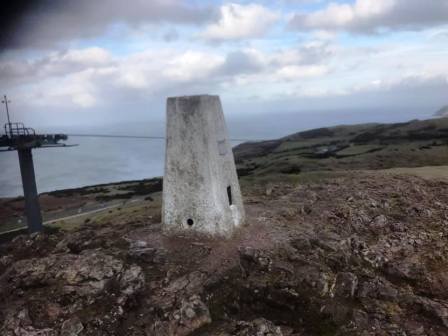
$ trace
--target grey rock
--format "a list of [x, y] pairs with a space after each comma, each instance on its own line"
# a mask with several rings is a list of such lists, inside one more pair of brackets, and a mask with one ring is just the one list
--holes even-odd
[[123, 262], [98, 250], [86, 250], [79, 254], [60, 254], [38, 259], [28, 259], [19, 261], [13, 264], [11, 272], [8, 274], [10, 282], [17, 288], [25, 288], [43, 286], [57, 286], [62, 289], [62, 293], [74, 295], [80, 297], [94, 297], [103, 293], [111, 282], [118, 281], [124, 297], [132, 295], [137, 291], [141, 289], [144, 284], [144, 277], [141, 268], [135, 265], [125, 268]]
[[143, 288], [145, 281], [144, 275], [140, 266], [132, 265], [122, 273], [119, 280], [121, 289], [123, 293], [127, 296], [131, 296], [132, 295]]
[[79, 318], [75, 317], [72, 318], [67, 320], [66, 320], [62, 323], [61, 330], [61, 335], [59, 336], [76, 336], [80, 334], [84, 329], [84, 327]]
[[381, 229], [387, 226], [388, 222], [388, 220], [386, 216], [384, 215], [380, 215], [376, 217], [375, 217], [370, 224], [370, 227], [375, 230]]
[[30, 318], [27, 308], [24, 308], [17, 311], [13, 311], [8, 314], [5, 318], [0, 329], [0, 335], [5, 336], [57, 336], [57, 332], [53, 329], [49, 328], [45, 328], [39, 329], [34, 327]]
[[242, 321], [237, 323], [236, 329], [232, 335], [239, 336], [283, 336], [283, 334], [280, 327], [276, 326], [270, 321], [263, 318], [259, 318], [250, 322], [246, 322]]
[[154, 335], [167, 335], [186, 336], [192, 334], [197, 330], [212, 322], [208, 307], [202, 302], [198, 296], [195, 295], [187, 299], [182, 300], [180, 308], [173, 311], [168, 315], [168, 321], [158, 321], [150, 328], [154, 331]]
[[244, 247], [239, 249], [240, 262], [243, 269], [247, 272], [252, 269], [256, 269], [266, 271], [270, 271], [272, 266], [272, 258], [263, 251], [249, 247]]
[[291, 241], [291, 245], [299, 251], [305, 251], [311, 249], [311, 245], [310, 240], [306, 237], [299, 237]]
[[13, 258], [10, 256], [8, 255], [4, 255], [6, 256], [1, 256], [0, 259], [0, 266], [6, 267], [10, 266], [13, 261]]
[[348, 272], [342, 272], [337, 274], [335, 281], [334, 292], [335, 296], [339, 297], [350, 298], [354, 297], [356, 290], [358, 286], [358, 279], [356, 275], [352, 273]]
[[417, 261], [404, 259], [405, 260], [396, 260], [389, 262], [385, 265], [385, 272], [390, 276], [410, 281], [417, 281], [425, 278], [427, 273], [423, 264]]
[[441, 322], [443, 326], [448, 328], [448, 305], [440, 303], [424, 297], [415, 296], [413, 299], [414, 304], [418, 305], [425, 313], [433, 316], [437, 318]]
[[364, 282], [360, 286], [357, 296], [363, 299], [383, 299], [393, 301], [397, 299], [398, 295], [398, 290], [394, 288], [392, 284], [390, 284], [386, 279], [377, 278]]

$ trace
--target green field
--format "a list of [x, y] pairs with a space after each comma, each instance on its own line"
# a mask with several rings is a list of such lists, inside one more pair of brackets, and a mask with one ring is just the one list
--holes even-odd
[[279, 139], [259, 142], [243, 143], [234, 148], [238, 171], [240, 176], [263, 176], [275, 174], [304, 174], [309, 172], [324, 171], [331, 172], [351, 170], [380, 170], [401, 167], [409, 168], [448, 165], [448, 118], [441, 118], [422, 121], [416, 120], [404, 123], [390, 124], [369, 124], [331, 127], [318, 129], [296, 133]]

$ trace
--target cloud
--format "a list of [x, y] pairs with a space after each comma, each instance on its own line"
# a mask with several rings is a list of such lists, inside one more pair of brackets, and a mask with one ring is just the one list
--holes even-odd
[[105, 49], [94, 47], [83, 49], [75, 49], [57, 53], [31, 61], [6, 61], [0, 62], [0, 76], [4, 79], [0, 84], [0, 89], [7, 89], [14, 94], [18, 95], [20, 100], [56, 106], [66, 107], [70, 104], [84, 108], [89, 108], [101, 105], [108, 105], [120, 99], [130, 100], [137, 95], [164, 95], [178, 88], [189, 94], [201, 87], [206, 92], [215, 81], [213, 77], [217, 71], [225, 62], [225, 57], [217, 53], [202, 52], [190, 50], [178, 51], [177, 49], [149, 50], [119, 57], [110, 55]]
[[187, 51], [175, 57], [168, 62], [164, 75], [169, 79], [176, 81], [184, 82], [207, 77], [211, 73], [218, 67], [223, 64], [225, 58], [220, 55], [195, 51]]
[[349, 92], [350, 94], [361, 93], [386, 93], [390, 94], [392, 92], [409, 92], [407, 91], [417, 92], [417, 89], [422, 88], [426, 89], [443, 87], [448, 88], [448, 76], [432, 74], [420, 74], [422, 75], [402, 76], [404, 77], [385, 80], [378, 79], [367, 83], [353, 86]]
[[283, 50], [281, 50], [273, 55], [272, 62], [273, 64], [282, 66], [289, 65], [309, 65], [318, 64], [327, 60], [333, 56], [334, 52], [332, 47], [329, 43], [316, 41], [306, 43], [296, 48], [290, 48]]
[[[297, 46], [271, 50], [249, 47], [242, 49], [222, 49], [207, 45], [200, 48], [167, 44], [163, 46], [149, 47], [142, 51], [123, 54], [115, 54], [110, 50], [96, 46], [43, 53], [43, 57], [22, 58], [6, 57], [0, 58], [0, 77], [4, 80], [0, 84], [0, 89], [6, 89], [23, 101], [37, 101], [41, 104], [58, 106], [63, 110], [69, 106], [90, 109], [112, 104], [119, 100], [128, 101], [133, 100], [142, 101], [146, 96], [159, 97], [178, 94], [192, 94], [208, 92], [229, 92], [233, 95], [247, 95], [249, 90], [257, 90], [260, 94], [269, 96], [273, 86], [293, 81], [323, 76], [331, 70], [323, 63], [334, 56], [329, 42], [316, 41]], [[266, 88], [261, 91], [257, 88], [260, 83], [266, 83]]]
[[34, 6], [29, 6], [16, 18], [15, 23], [4, 27], [0, 36], [0, 50], [15, 48], [27, 48], [31, 47], [44, 48], [49, 48], [60, 43], [65, 43], [70, 40], [92, 38], [97, 37], [105, 32], [115, 24], [125, 24], [129, 26], [138, 26], [144, 24], [155, 23], [191, 24], [195, 25], [202, 24], [212, 19], [216, 14], [211, 6], [196, 6], [188, 4], [181, 0], [153, 0], [149, 1], [133, 0], [126, 1], [118, 0], [79, 0], [75, 1], [55, 0], [41, 0], [34, 2]]
[[328, 72], [328, 67], [320, 65], [307, 66], [293, 65], [289, 65], [291, 66], [286, 66], [279, 69], [276, 74], [282, 79], [287, 80], [295, 80], [303, 78], [316, 77], [322, 76]]
[[331, 3], [324, 8], [310, 13], [296, 13], [289, 23], [290, 27], [301, 30], [306, 29], [329, 30], [341, 30], [359, 33], [374, 33], [383, 30], [419, 30], [428, 27], [446, 24], [448, 15], [448, 2], [443, 0], [356, 0], [355, 4], [339, 3]]
[[221, 6], [219, 21], [209, 25], [201, 35], [205, 39], [211, 41], [239, 40], [249, 38], [258, 38], [263, 36], [279, 18], [279, 14], [267, 8], [257, 4], [240, 5], [240, 4], [231, 3]]
[[251, 49], [246, 50], [229, 52], [226, 56], [225, 61], [219, 69], [217, 73], [226, 76], [232, 76], [242, 74], [246, 74], [255, 73], [260, 71], [266, 66], [264, 57], [258, 51]]
[[179, 38], [179, 34], [177, 30], [173, 28], [170, 29], [164, 33], [162, 37], [165, 42], [170, 42], [177, 41]]
[[308, 44], [299, 48], [267, 52], [251, 48], [240, 50], [233, 50], [223, 54], [220, 50], [208, 50], [167, 48], [163, 49], [155, 48], [120, 56], [114, 55], [104, 48], [94, 47], [53, 52], [45, 56], [31, 60], [0, 60], [0, 75], [3, 80], [0, 84], [0, 89], [8, 88], [9, 92], [19, 95], [19, 100], [64, 107], [71, 105], [83, 108], [91, 108], [109, 104], [120, 99], [129, 100], [147, 95], [160, 96], [222, 91], [225, 87], [229, 87], [231, 91], [238, 87], [245, 87], [259, 83], [273, 83], [320, 76], [326, 73], [327, 69], [318, 64], [330, 56], [325, 45]]
[[105, 49], [97, 47], [92, 47], [88, 48], [67, 50], [58, 52], [53, 52], [46, 56], [31, 61], [25, 60], [13, 60], [0, 62], [0, 77], [11, 84], [17, 84], [40, 80], [59, 75], [63, 76], [91, 68], [99, 68], [110, 65], [113, 59], [111, 54]]
[[95, 106], [96, 101], [94, 97], [91, 94], [87, 93], [83, 92], [85, 93], [74, 94], [72, 97], [72, 101], [76, 104], [82, 107], [86, 108]]
[[106, 50], [102, 48], [96, 47], [91, 47], [86, 49], [74, 50], [70, 50], [62, 55], [60, 58], [60, 62], [65, 62], [77, 64], [103, 64], [108, 62], [112, 59], [110, 53]]

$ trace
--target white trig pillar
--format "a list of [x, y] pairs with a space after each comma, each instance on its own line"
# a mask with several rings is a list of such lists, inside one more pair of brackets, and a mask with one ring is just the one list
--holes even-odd
[[186, 232], [191, 231], [214, 235], [229, 236], [235, 228], [243, 223], [245, 215], [232, 149], [229, 140], [223, 112], [219, 96], [201, 95], [168, 98], [167, 106], [166, 151], [163, 190], [162, 221], [166, 232]]

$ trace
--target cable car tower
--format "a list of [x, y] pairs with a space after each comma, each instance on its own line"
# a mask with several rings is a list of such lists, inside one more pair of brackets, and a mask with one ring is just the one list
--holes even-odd
[[36, 184], [32, 152], [32, 148], [41, 148], [68, 147], [68, 145], [59, 143], [68, 139], [67, 135], [63, 134], [36, 134], [35, 129], [25, 127], [23, 123], [11, 122], [10, 118], [8, 105], [10, 102], [5, 94], [2, 103], [6, 105], [7, 122], [4, 126], [4, 134], [0, 136], [0, 151], [7, 151], [16, 150], [18, 153], [24, 196], [25, 202], [25, 213], [27, 220], [28, 229], [30, 233], [43, 231], [42, 218], [38, 196]]

